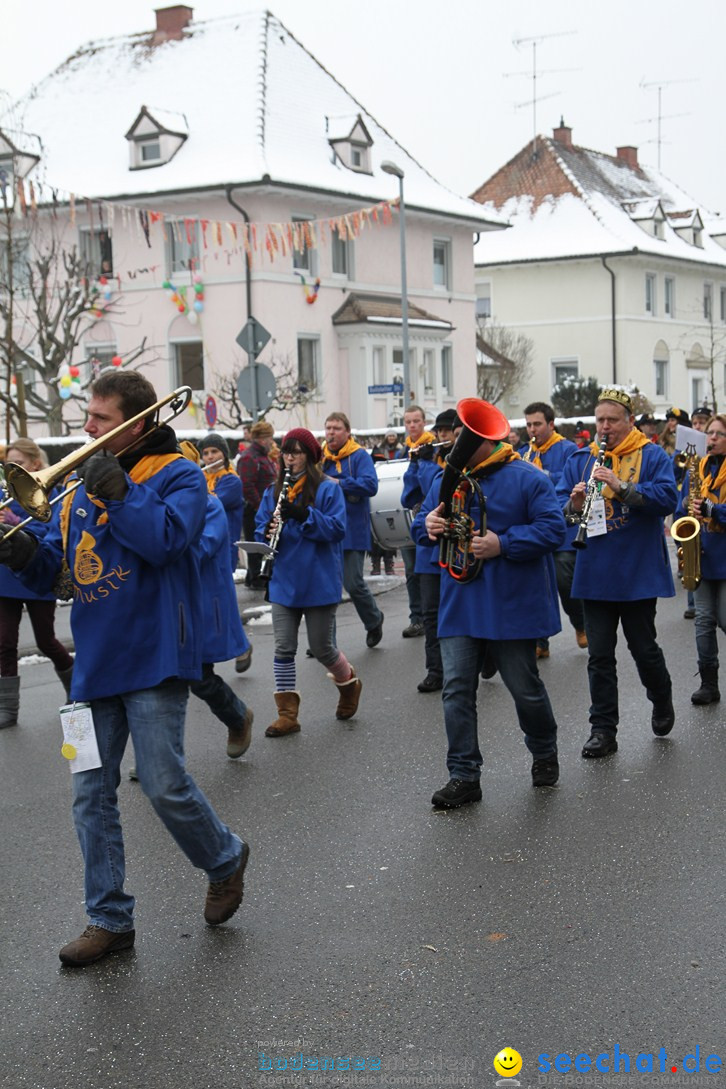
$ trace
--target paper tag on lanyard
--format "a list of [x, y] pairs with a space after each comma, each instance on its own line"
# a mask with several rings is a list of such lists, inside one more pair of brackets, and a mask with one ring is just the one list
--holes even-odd
[[592, 503], [590, 514], [587, 524], [587, 538], [602, 535], [607, 533], [607, 527], [605, 511], [605, 502], [602, 496], [598, 496]]
[[75, 702], [61, 707], [59, 711], [64, 740], [60, 753], [68, 760], [71, 772], [76, 773], [101, 767], [102, 763], [98, 747], [90, 703]]

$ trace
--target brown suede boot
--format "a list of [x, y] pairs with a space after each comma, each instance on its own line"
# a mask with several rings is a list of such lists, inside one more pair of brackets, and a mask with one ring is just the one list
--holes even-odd
[[[352, 674], [348, 681], [342, 683], [334, 682], [339, 691], [339, 698], [335, 716], [340, 720], [347, 720], [354, 716], [358, 707], [362, 687], [362, 683], [351, 666]], [[334, 680], [332, 674], [327, 675]]]
[[280, 737], [289, 734], [299, 732], [301, 728], [297, 718], [300, 702], [300, 696], [298, 692], [292, 691], [274, 692], [274, 697], [278, 711], [278, 718], [265, 731], [265, 737]]

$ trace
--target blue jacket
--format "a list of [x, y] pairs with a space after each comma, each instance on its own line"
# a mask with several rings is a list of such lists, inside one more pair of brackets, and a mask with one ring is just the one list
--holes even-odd
[[325, 475], [339, 481], [339, 487], [344, 497], [346, 526], [343, 550], [371, 551], [370, 512], [370, 497], [376, 495], [378, 490], [378, 479], [373, 460], [367, 450], [360, 448], [342, 460], [340, 474], [336, 469], [335, 462], [329, 458], [325, 458], [322, 463], [322, 470]]
[[240, 618], [235, 585], [229, 568], [228, 555], [228, 526], [226, 514], [220, 501], [215, 495], [207, 494], [207, 516], [199, 543], [201, 580], [203, 600], [202, 662], [207, 663], [223, 662], [245, 653], [249, 648], [249, 643]]
[[244, 503], [242, 483], [238, 475], [234, 470], [222, 469], [213, 474], [208, 482], [211, 491], [221, 502], [225, 511], [228, 525], [228, 554], [230, 558], [232, 572], [237, 569], [239, 559], [239, 552], [236, 542], [241, 540]]
[[[663, 518], [675, 510], [677, 495], [672, 462], [660, 446], [650, 443], [642, 447], [641, 477], [633, 486], [635, 491], [644, 497], [646, 505], [629, 507], [617, 498], [605, 501], [607, 533], [587, 539], [587, 547], [577, 551], [572, 597], [595, 600], [628, 601], [674, 596], [675, 592], [666, 541]], [[588, 447], [575, 452], [566, 462], [558, 490], [560, 500], [564, 509], [577, 482], [589, 480], [595, 458]]]
[[[283, 525], [267, 595], [271, 602], [302, 609], [318, 606], [336, 604], [340, 601], [342, 593], [343, 565], [342, 546], [346, 533], [346, 518], [345, 503], [340, 486], [323, 477], [318, 487], [314, 505], [308, 508], [307, 519], [301, 523], [289, 518]], [[267, 528], [275, 507], [274, 490], [273, 485], [265, 491], [256, 515], [255, 539], [265, 542]], [[302, 500], [298, 496], [295, 502], [299, 504]]]
[[[202, 609], [198, 541], [203, 529], [207, 503], [206, 480], [198, 467], [180, 455], [161, 468], [144, 483], [135, 483], [127, 476], [129, 489], [123, 500], [106, 502], [104, 510], [90, 500], [81, 484], [69, 498], [67, 555], [74, 589], [71, 622], [76, 654], [70, 697], [77, 700], [93, 700], [156, 686], [166, 678], [198, 679], [201, 675]], [[57, 512], [31, 563], [22, 572], [22, 581], [37, 591], [48, 592], [60, 570], [63, 548], [60, 521]], [[98, 522], [105, 513], [108, 521]]]
[[[439, 487], [443, 470], [436, 460], [424, 461], [413, 459], [404, 475], [404, 489], [402, 495], [402, 504], [407, 507], [421, 504], [435, 480]], [[439, 563], [439, 543], [433, 544], [428, 538], [423, 542], [417, 542], [414, 571], [418, 574], [441, 574]], [[407, 497], [411, 498], [410, 504]]]
[[[25, 601], [47, 600], [51, 601], [56, 600], [56, 594], [52, 591], [45, 593], [37, 593], [28, 588], [20, 579], [18, 575], [5, 565], [0, 563], [0, 597], [18, 599]], [[34, 520], [25, 527], [24, 532], [28, 532], [38, 539], [42, 539], [47, 534], [50, 524]], [[6, 508], [23, 520], [27, 517], [27, 512], [14, 500]]]
[[[580, 448], [568, 439], [555, 444], [540, 457], [542, 464], [542, 469], [549, 477], [555, 488], [557, 489], [564, 469], [564, 465], [570, 455]], [[568, 526], [565, 540], [559, 551], [573, 551], [572, 543], [577, 533], [577, 526]], [[525, 460], [531, 448], [530, 443], [519, 452]], [[534, 450], [531, 454], [534, 458]]]
[[[719, 580], [726, 579], [726, 485], [719, 488], [718, 501], [714, 503], [711, 518], [703, 521], [699, 537], [701, 548], [701, 573], [703, 578], [709, 580]], [[683, 488], [681, 507], [681, 514], [686, 514], [689, 492], [689, 481], [687, 473]], [[715, 479], [719, 465], [713, 464], [712, 478]], [[700, 486], [697, 490], [700, 495]]]
[[[457, 636], [503, 640], [543, 638], [561, 630], [553, 552], [560, 547], [565, 535], [565, 523], [552, 485], [546, 475], [533, 466], [516, 458], [479, 479], [486, 501], [487, 528], [499, 535], [502, 550], [499, 556], [484, 562], [479, 576], [464, 585], [442, 570], [438, 633], [440, 637]], [[439, 481], [435, 479], [412, 526], [412, 535], [417, 543], [430, 542], [425, 527], [425, 517], [439, 502]], [[478, 502], [474, 498], [469, 511], [476, 525], [482, 524]]]

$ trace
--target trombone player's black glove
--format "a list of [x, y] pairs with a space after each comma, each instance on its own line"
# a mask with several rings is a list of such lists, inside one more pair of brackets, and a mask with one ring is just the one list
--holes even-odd
[[123, 500], [128, 490], [126, 475], [117, 458], [105, 451], [99, 451], [78, 467], [78, 475], [83, 481], [87, 494], [103, 500]]
[[37, 541], [34, 536], [21, 530], [15, 531], [9, 539], [5, 539], [12, 527], [0, 524], [0, 561], [14, 571], [20, 571], [28, 565], [34, 557], [37, 547]]

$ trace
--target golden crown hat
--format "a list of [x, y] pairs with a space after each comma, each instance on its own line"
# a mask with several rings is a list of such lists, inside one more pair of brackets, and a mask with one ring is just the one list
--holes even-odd
[[632, 404], [632, 400], [629, 394], [623, 390], [615, 388], [605, 388], [601, 390], [598, 399], [598, 403], [605, 400], [614, 402], [623, 405], [631, 415], [633, 410]]

